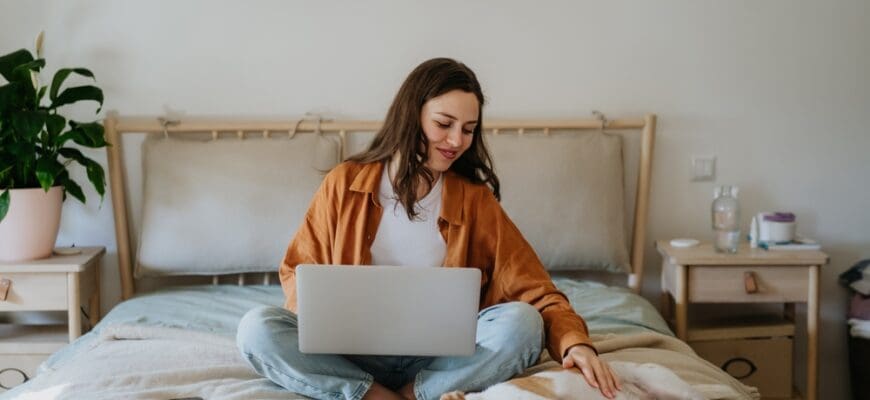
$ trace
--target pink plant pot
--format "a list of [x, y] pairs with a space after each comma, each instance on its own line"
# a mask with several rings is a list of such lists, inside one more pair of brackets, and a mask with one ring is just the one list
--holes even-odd
[[51, 255], [58, 235], [62, 205], [62, 188], [56, 185], [47, 192], [40, 188], [26, 189], [10, 189], [10, 206], [6, 216], [0, 223], [0, 262], [16, 262], [44, 258]]

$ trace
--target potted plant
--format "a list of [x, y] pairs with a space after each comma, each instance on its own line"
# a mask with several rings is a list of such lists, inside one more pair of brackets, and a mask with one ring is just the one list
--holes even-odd
[[83, 190], [70, 176], [68, 168], [73, 161], [85, 167], [89, 179], [102, 199], [106, 187], [104, 170], [97, 162], [85, 156], [80, 150], [69, 146], [73, 143], [90, 148], [101, 148], [107, 145], [102, 125], [98, 122], [79, 122], [68, 120], [57, 111], [60, 107], [82, 101], [94, 101], [98, 103], [97, 114], [103, 104], [103, 92], [93, 84], [64, 88], [64, 82], [72, 74], [94, 79], [92, 72], [83, 68], [62, 68], [55, 73], [50, 85], [40, 85], [39, 72], [46, 65], [42, 55], [42, 32], [36, 40], [36, 58], [25, 48], [0, 56], [0, 74], [7, 82], [0, 87], [0, 261], [19, 261], [50, 256], [58, 233], [62, 202], [68, 194], [84, 203], [85, 197]]

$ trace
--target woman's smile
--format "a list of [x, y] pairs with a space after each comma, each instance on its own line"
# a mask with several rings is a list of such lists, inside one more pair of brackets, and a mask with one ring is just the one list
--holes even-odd
[[437, 148], [440, 153], [448, 160], [452, 160], [456, 158], [459, 152], [459, 150], [453, 150], [453, 151], [440, 148]]

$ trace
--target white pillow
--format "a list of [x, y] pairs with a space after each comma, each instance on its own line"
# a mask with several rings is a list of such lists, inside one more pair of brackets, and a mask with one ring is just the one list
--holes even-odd
[[189, 275], [205, 275], [276, 270], [294, 233], [299, 227], [312, 198], [325, 173], [318, 171], [338, 162], [337, 142], [330, 138], [309, 134], [300, 134], [292, 138], [249, 138], [244, 140], [224, 138], [212, 141], [150, 138], [143, 143], [143, 210], [136, 276]]
[[630, 272], [625, 227], [622, 140], [621, 136], [595, 132], [558, 132], [547, 137], [540, 134], [513, 135], [503, 134], [485, 137], [494, 159], [494, 166], [501, 183], [502, 206], [535, 250], [546, 267], [551, 270], [603, 270], [613, 272]]

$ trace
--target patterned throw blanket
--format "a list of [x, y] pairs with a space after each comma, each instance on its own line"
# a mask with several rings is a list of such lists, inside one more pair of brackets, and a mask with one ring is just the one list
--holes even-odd
[[[592, 337], [603, 358], [609, 362], [614, 371], [621, 378], [622, 388], [615, 400], [643, 399], [676, 400], [717, 399], [760, 399], [759, 392], [754, 388], [745, 386], [720, 369], [697, 356], [688, 345], [670, 336], [654, 333], [642, 333], [629, 335], [609, 335]], [[551, 359], [545, 352], [540, 363], [512, 380], [491, 387], [481, 393], [468, 393], [454, 392], [442, 396], [442, 400], [488, 400], [511, 399], [521, 400], [568, 399], [601, 400], [606, 399], [598, 390], [590, 387], [576, 370], [567, 370]]]
[[[105, 326], [98, 339], [91, 342], [87, 349], [41, 373], [36, 379], [0, 397], [4, 399], [147, 399], [159, 398], [168, 399], [196, 397], [221, 400], [252, 399], [270, 399], [305, 398], [291, 393], [254, 373], [241, 358], [232, 338], [220, 335], [174, 328], [119, 324]], [[741, 384], [716, 367], [697, 357], [686, 344], [672, 337], [654, 333], [628, 335], [593, 336], [596, 346], [622, 379], [623, 388], [617, 399], [758, 399], [758, 392]], [[603, 399], [598, 391], [589, 387], [577, 372], [565, 369], [547, 357], [546, 353], [540, 363], [515, 379], [492, 387], [481, 393], [466, 394], [454, 393], [444, 395], [444, 399], [562, 399]]]

